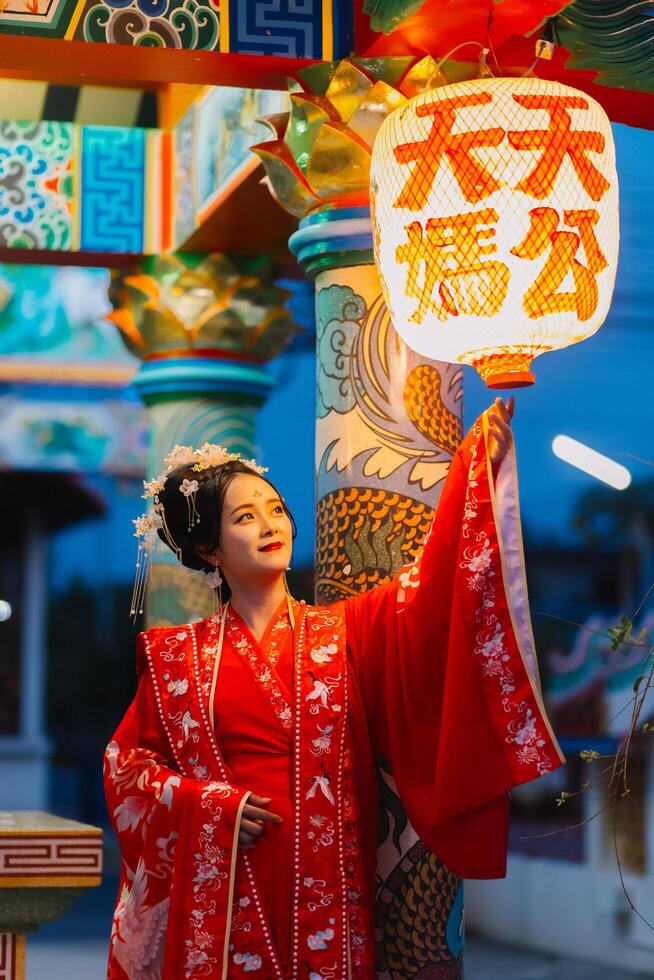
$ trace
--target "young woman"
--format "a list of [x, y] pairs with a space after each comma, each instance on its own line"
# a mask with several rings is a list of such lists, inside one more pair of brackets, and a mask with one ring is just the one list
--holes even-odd
[[542, 708], [524, 585], [510, 425], [513, 406], [498, 399], [469, 434], [453, 460], [422, 555], [389, 583], [330, 607], [311, 607], [294, 601], [285, 590], [285, 572], [291, 557], [294, 524], [282, 497], [252, 464], [226, 457], [218, 447], [173, 453], [168, 472], [150, 486], [162, 536], [184, 565], [222, 577], [221, 591], [230, 595], [215, 617], [185, 626], [149, 630], [139, 636], [137, 694], [106, 752], [105, 772], [108, 807], [122, 847], [123, 874], [111, 941], [108, 976], [112, 980], [252, 977], [279, 980], [368, 980], [375, 977], [373, 927], [375, 850], [377, 845], [376, 756], [390, 759], [400, 795], [414, 828], [450, 869], [467, 878], [504, 875], [510, 788], [557, 767], [562, 759]]

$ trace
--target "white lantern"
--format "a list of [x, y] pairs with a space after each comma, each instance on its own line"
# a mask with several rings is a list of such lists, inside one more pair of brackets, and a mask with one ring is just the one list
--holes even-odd
[[392, 113], [381, 125], [372, 151], [371, 194], [375, 255], [391, 317], [402, 339], [413, 349], [433, 359], [472, 364], [491, 388], [515, 387], [532, 383], [531, 362], [541, 353], [567, 346], [595, 334], [607, 316], [615, 279], [619, 243], [618, 188], [613, 138], [607, 114], [593, 98], [559, 83], [527, 78], [483, 78], [426, 91]]

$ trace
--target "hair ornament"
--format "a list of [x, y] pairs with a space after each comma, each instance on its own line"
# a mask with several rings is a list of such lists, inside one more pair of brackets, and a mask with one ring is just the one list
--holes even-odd
[[217, 589], [222, 585], [223, 580], [219, 569], [215, 568], [212, 572], [207, 572], [205, 573], [207, 581], [212, 588]]
[[197, 480], [192, 480], [184, 479], [179, 488], [180, 492], [186, 497], [188, 516], [188, 523], [187, 530], [190, 531], [195, 525], [200, 523], [200, 517], [196, 507], [196, 494], [199, 488], [199, 484]]
[[134, 618], [143, 611], [143, 605], [149, 574], [151, 555], [157, 529], [163, 526], [163, 522], [160, 514], [156, 509], [152, 512], [144, 514], [133, 521], [135, 528], [134, 535], [138, 540], [138, 544], [135, 579], [131, 602], [130, 613]]

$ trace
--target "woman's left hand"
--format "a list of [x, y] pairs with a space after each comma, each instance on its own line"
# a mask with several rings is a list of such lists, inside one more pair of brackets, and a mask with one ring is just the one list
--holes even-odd
[[511, 422], [514, 413], [515, 401], [512, 395], [505, 404], [501, 397], [496, 398], [494, 403], [488, 411], [489, 429], [489, 453], [492, 464], [497, 465], [504, 459], [512, 440]]

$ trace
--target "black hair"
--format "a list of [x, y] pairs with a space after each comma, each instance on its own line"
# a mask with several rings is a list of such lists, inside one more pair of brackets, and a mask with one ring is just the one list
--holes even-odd
[[[266, 482], [278, 495], [278, 490], [271, 481], [240, 461], [235, 460], [199, 471], [193, 469], [193, 463], [177, 467], [167, 475], [163, 489], [158, 493], [159, 501], [163, 508], [166, 527], [172, 540], [179, 550], [181, 563], [187, 568], [207, 572], [215, 571], [214, 566], [203, 558], [200, 552], [213, 553], [220, 543], [221, 518], [226, 492], [234, 478], [239, 474], [254, 475]], [[189, 528], [189, 499], [179, 489], [184, 480], [198, 480], [198, 489], [195, 495], [195, 509], [198, 516]], [[297, 528], [294, 518], [280, 495], [281, 504], [291, 523], [293, 540], [297, 534]], [[174, 550], [163, 528], [158, 528], [157, 532], [162, 541]]]

